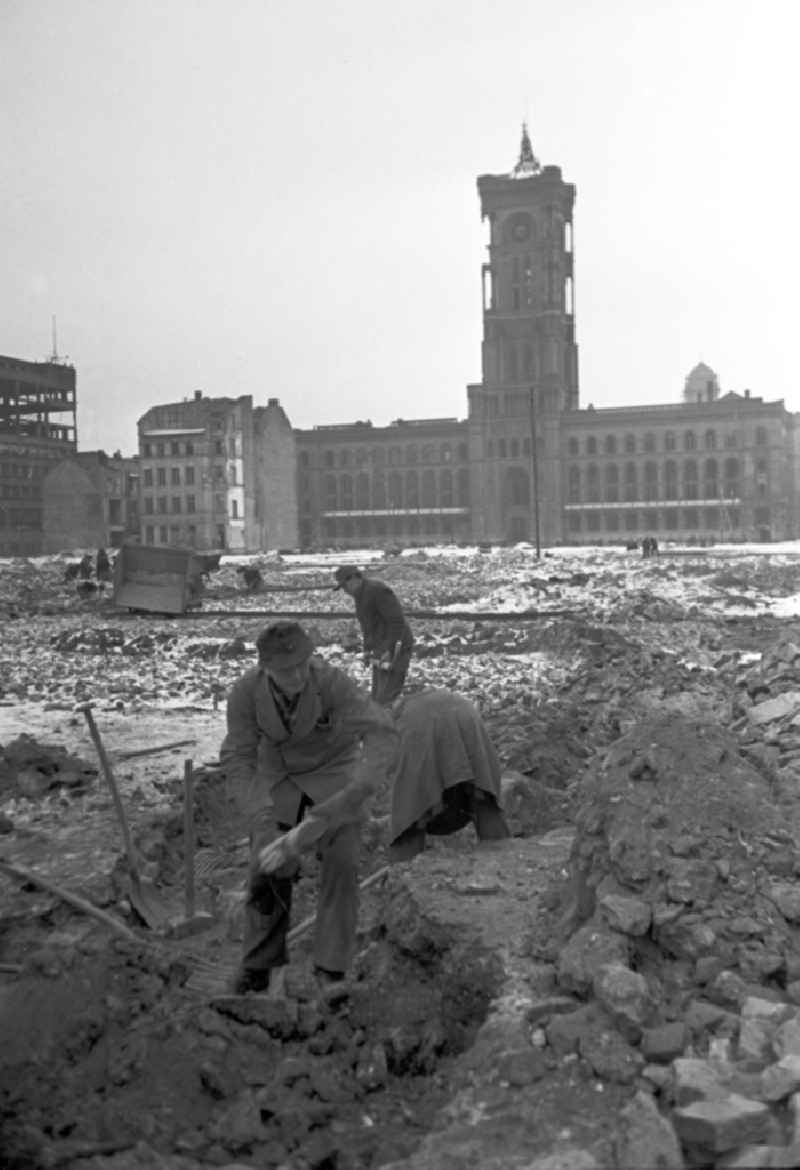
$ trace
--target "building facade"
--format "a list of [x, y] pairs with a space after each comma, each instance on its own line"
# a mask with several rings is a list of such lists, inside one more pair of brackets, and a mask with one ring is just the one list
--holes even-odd
[[81, 549], [112, 548], [121, 546], [124, 541], [139, 538], [139, 467], [137, 458], [123, 458], [118, 451], [112, 457], [101, 451], [79, 453], [72, 458], [62, 461], [49, 471], [43, 482], [43, 531], [42, 552], [49, 553]]
[[0, 556], [39, 554], [43, 546], [43, 508], [42, 485], [47, 474], [56, 464], [76, 452], [76, 378], [74, 366], [54, 362], [30, 362], [0, 355]]
[[278, 542], [297, 547], [294, 436], [278, 400], [271, 398], [267, 407], [254, 409], [251, 395], [235, 398], [209, 397], [197, 390], [191, 400], [152, 407], [139, 421], [140, 497], [140, 533], [144, 544], [178, 546], [235, 553], [278, 547]]
[[395, 421], [383, 428], [366, 421], [296, 431], [300, 544], [306, 547], [363, 547], [370, 544], [390, 545], [463, 541], [471, 538], [470, 474], [467, 424], [451, 418]]

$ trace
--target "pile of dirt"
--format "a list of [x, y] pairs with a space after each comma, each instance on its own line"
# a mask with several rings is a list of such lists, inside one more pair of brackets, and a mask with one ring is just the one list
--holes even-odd
[[289, 973], [286, 998], [220, 996], [205, 1003], [186, 989], [192, 961], [123, 942], [111, 944], [92, 935], [49, 964], [45, 977], [31, 962], [18, 980], [0, 992], [0, 1018], [13, 1040], [0, 1051], [0, 1114], [4, 1128], [4, 1165], [14, 1170], [78, 1163], [100, 1170], [168, 1165], [176, 1155], [192, 1159], [191, 1165], [231, 1165], [364, 1170], [410, 1154], [446, 1097], [447, 1063], [470, 1044], [492, 994], [491, 974], [455, 956], [451, 945], [417, 955], [375, 936], [360, 953], [349, 998], [335, 1003], [321, 999], [312, 980], [296, 967]]
[[[728, 1165], [719, 1159], [754, 1143], [782, 1151], [764, 1157], [795, 1157], [797, 1139], [785, 1103], [800, 1087], [800, 921], [798, 824], [789, 821], [769, 780], [742, 756], [735, 737], [719, 727], [673, 714], [648, 722], [614, 742], [583, 789], [567, 884], [551, 891], [550, 940], [542, 927], [537, 952], [556, 965], [559, 990], [573, 998], [546, 1025], [546, 1043], [563, 1059], [582, 1059], [598, 1077], [645, 1088], [662, 1107], [664, 1122], [675, 1128], [691, 1166]], [[785, 1161], [730, 1162], [737, 1165], [795, 1165]], [[676, 1155], [663, 1166], [682, 1166]]]
[[4, 746], [0, 745], [0, 800], [5, 801], [17, 797], [37, 799], [56, 788], [63, 788], [76, 795], [84, 793], [94, 782], [97, 776], [97, 769], [82, 759], [68, 752], [63, 746], [40, 744], [33, 736], [22, 734]]

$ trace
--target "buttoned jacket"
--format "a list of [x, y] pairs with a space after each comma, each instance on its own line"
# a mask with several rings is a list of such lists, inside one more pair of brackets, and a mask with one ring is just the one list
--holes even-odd
[[232, 687], [227, 706], [227, 733], [220, 752], [221, 764], [239, 805], [254, 825], [269, 823], [295, 824], [303, 794], [316, 804], [339, 792], [351, 779], [362, 738], [373, 731], [394, 730], [391, 717], [367, 697], [345, 673], [315, 657], [311, 660], [308, 681], [300, 694], [288, 728], [284, 722], [265, 671], [260, 666], [249, 671]]

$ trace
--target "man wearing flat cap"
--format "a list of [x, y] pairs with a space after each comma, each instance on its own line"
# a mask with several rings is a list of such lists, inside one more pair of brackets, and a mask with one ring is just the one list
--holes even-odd
[[314, 964], [321, 986], [338, 983], [347, 971], [354, 953], [357, 909], [357, 872], [362, 806], [375, 782], [385, 776], [393, 763], [396, 737], [390, 715], [370, 700], [347, 675], [313, 654], [313, 642], [297, 622], [279, 621], [266, 628], [257, 639], [258, 664], [235, 683], [227, 703], [227, 732], [219, 757], [240, 808], [250, 821], [251, 863], [246, 905], [243, 958], [234, 990], [240, 992], [275, 990], [275, 973], [287, 963], [286, 939], [299, 851], [315, 843], [322, 863], [314, 942]]
[[381, 581], [366, 577], [356, 565], [343, 565], [336, 569], [334, 589], [342, 589], [354, 598], [357, 618], [363, 635], [363, 656], [365, 665], [372, 664], [371, 697], [382, 706], [393, 702], [402, 692], [410, 662], [414, 639], [400, 602], [391, 588]]

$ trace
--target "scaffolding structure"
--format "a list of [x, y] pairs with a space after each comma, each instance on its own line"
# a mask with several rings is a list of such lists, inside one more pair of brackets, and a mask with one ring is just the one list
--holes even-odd
[[35, 555], [41, 551], [43, 535], [42, 484], [46, 475], [58, 462], [75, 454], [77, 446], [76, 405], [76, 377], [74, 367], [56, 359], [55, 351], [51, 361], [31, 362], [0, 355], [0, 555]]

